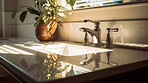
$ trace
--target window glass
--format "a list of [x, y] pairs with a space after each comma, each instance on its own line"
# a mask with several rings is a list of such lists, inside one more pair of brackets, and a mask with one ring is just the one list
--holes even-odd
[[83, 8], [91, 7], [100, 6], [113, 4], [122, 3], [124, 1], [122, 0], [77, 0], [76, 5], [75, 9], [76, 7], [76, 9]]
[[[106, 5], [115, 4], [121, 3], [124, 1], [122, 0], [77, 0], [76, 2], [76, 6], [75, 4], [74, 9], [78, 9], [85, 8], [93, 7]], [[70, 6], [63, 4], [67, 2], [64, 2], [67, 0], [63, 0], [62, 4], [64, 5], [62, 6], [66, 6], [69, 10], [70, 8]]]

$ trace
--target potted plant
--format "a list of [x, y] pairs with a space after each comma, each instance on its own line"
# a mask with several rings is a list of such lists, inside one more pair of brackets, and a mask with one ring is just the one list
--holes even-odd
[[58, 0], [34, 0], [35, 4], [35, 6], [36, 8], [29, 6], [22, 6], [18, 9], [13, 12], [11, 16], [12, 18], [13, 19], [20, 10], [25, 8], [20, 15], [20, 20], [22, 23], [25, 19], [28, 12], [31, 14], [34, 14], [38, 16], [39, 17], [35, 18], [36, 21], [34, 25], [36, 28], [35, 32], [36, 36], [37, 37], [39, 41], [45, 41], [54, 40], [56, 35], [55, 36], [56, 32], [55, 34], [57, 28], [57, 24], [60, 24], [62, 22], [62, 18], [65, 17], [65, 13], [63, 12], [67, 12], [68, 13], [72, 11], [75, 3], [77, 1], [75, 0], [66, 0], [66, 3], [71, 6], [71, 10], [69, 10], [66, 8], [58, 4]]

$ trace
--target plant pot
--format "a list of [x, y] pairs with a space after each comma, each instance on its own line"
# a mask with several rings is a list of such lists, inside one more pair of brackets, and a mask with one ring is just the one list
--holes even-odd
[[48, 26], [45, 24], [43, 20], [42, 19], [36, 28], [35, 32], [36, 36], [39, 41], [53, 41], [56, 37], [56, 35], [57, 23], [56, 19], [55, 19], [52, 17], [51, 16], [50, 22]]

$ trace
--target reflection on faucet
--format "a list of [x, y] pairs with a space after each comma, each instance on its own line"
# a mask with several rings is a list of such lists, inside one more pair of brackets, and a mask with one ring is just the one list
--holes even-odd
[[85, 54], [85, 56], [79, 58], [86, 59], [84, 60], [88, 59], [88, 54]]
[[107, 64], [109, 66], [117, 66], [117, 63], [114, 63], [110, 62], [110, 60], [111, 52], [106, 52], [107, 60], [107, 62], [101, 62]]
[[92, 70], [96, 69], [94, 68], [99, 68], [99, 64], [98, 64], [100, 61], [100, 53], [94, 54], [94, 53], [90, 56], [92, 57], [84, 61], [80, 62], [80, 65], [87, 65], [93, 61], [95, 62], [95, 66]]
[[67, 74], [66, 72], [66, 77], [74, 76], [76, 74], [74, 70], [73, 65], [71, 65], [71, 68], [69, 72]]
[[107, 60], [107, 62], [102, 62], [100, 56], [102, 54], [98, 53], [94, 54], [94, 52], [91, 56], [91, 57], [84, 61], [82, 61], [81, 60], [80, 65], [85, 66], [83, 65], [87, 65], [94, 61], [95, 66], [94, 67], [92, 70], [93, 71], [97, 68], [99, 68], [100, 67], [99, 62], [107, 64], [109, 66], [117, 66], [117, 64], [115, 63], [110, 62], [110, 60], [111, 52], [106, 52]]
[[96, 21], [92, 21], [92, 20], [87, 19], [83, 21], [86, 22], [91, 22], [95, 24], [95, 29], [94, 30], [87, 28], [80, 28], [80, 31], [87, 32], [92, 36], [93, 42], [93, 46], [98, 47], [96, 46], [101, 47], [101, 28], [100, 30], [99, 25], [100, 23]]

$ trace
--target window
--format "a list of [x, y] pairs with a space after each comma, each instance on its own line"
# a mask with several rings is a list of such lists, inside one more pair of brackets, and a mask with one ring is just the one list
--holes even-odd
[[122, 3], [123, 0], [77, 0], [76, 5], [76, 9], [83, 8], [91, 7], [100, 6], [112, 4]]
[[[77, 0], [76, 2], [76, 6], [75, 4], [74, 9], [88, 8], [90, 7], [101, 6], [105, 5], [116, 4], [121, 3], [124, 1], [122, 0]], [[65, 5], [62, 6], [66, 6], [69, 10], [70, 8], [70, 7]], [[64, 1], [63, 4], [65, 3]]]

